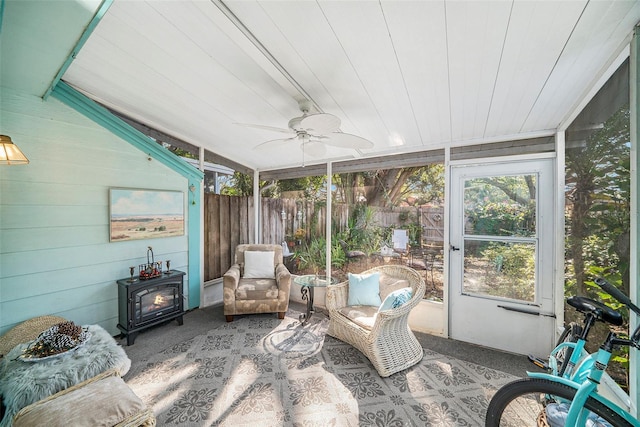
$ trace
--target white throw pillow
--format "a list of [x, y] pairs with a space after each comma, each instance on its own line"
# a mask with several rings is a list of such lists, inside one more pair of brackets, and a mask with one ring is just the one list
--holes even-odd
[[275, 277], [274, 251], [244, 251], [244, 278], [267, 278], [274, 279]]

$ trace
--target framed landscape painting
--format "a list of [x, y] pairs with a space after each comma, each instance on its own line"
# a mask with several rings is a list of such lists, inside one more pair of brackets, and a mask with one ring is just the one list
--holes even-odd
[[110, 242], [144, 239], [170, 237], [184, 235], [184, 193], [179, 191], [151, 190], [141, 189], [111, 188], [109, 193], [110, 223]]

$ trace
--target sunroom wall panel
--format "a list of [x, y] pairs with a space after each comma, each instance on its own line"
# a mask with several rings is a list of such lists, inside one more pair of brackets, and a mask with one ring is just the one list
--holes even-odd
[[10, 135], [31, 161], [27, 166], [0, 166], [0, 334], [24, 320], [37, 315], [56, 314], [82, 324], [99, 324], [113, 334], [117, 335], [117, 288], [115, 280], [128, 276], [130, 267], [146, 261], [147, 246], [153, 246], [156, 260], [172, 259], [172, 268], [186, 270], [188, 265], [188, 234], [178, 237], [109, 243], [109, 187], [141, 188], [186, 191], [187, 179], [146, 155], [129, 144], [53, 98], [46, 100], [3, 88], [0, 110], [2, 133]]

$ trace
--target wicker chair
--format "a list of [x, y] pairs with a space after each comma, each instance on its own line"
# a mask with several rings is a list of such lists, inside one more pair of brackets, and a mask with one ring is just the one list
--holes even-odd
[[352, 345], [362, 352], [372, 363], [381, 377], [386, 377], [410, 367], [419, 362], [423, 356], [423, 349], [408, 325], [408, 315], [424, 296], [425, 290], [425, 282], [417, 272], [409, 267], [397, 265], [385, 265], [366, 270], [363, 274], [381, 272], [380, 285], [381, 296], [401, 287], [412, 287], [412, 298], [400, 307], [378, 312], [378, 307], [360, 306], [348, 307], [348, 281], [328, 286], [326, 296], [326, 304], [330, 319], [328, 334]]

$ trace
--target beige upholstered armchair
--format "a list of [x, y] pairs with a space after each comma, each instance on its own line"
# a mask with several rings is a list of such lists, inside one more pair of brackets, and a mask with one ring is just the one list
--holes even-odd
[[[382, 378], [413, 366], [423, 358], [423, 349], [408, 325], [409, 313], [423, 297], [425, 292], [425, 282], [419, 274], [411, 268], [399, 265], [384, 265], [366, 271], [357, 277], [376, 277], [375, 283], [371, 282], [377, 288], [379, 305], [350, 304], [349, 291], [351, 282], [347, 281], [327, 287], [326, 304], [330, 319], [328, 334], [352, 345], [362, 352], [372, 363]], [[398, 302], [394, 301], [394, 295], [404, 295], [403, 299]]]
[[283, 319], [288, 308], [291, 282], [291, 276], [283, 261], [282, 245], [252, 244], [242, 244], [237, 246], [235, 254], [235, 262], [223, 277], [223, 286], [224, 312], [227, 322], [233, 321], [234, 315], [241, 314], [264, 313], [278, 313], [278, 318]]

